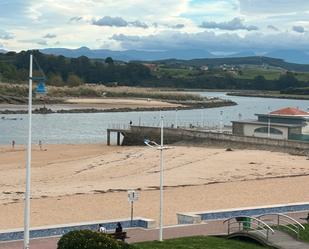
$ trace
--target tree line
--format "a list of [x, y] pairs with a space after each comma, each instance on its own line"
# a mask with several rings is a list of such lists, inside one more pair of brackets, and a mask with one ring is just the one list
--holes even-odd
[[[45, 55], [38, 51], [32, 51], [35, 58], [47, 78], [47, 84], [61, 86], [67, 85], [70, 86], [78, 85], [84, 83], [101, 83], [120, 82], [127, 85], [136, 85], [142, 80], [151, 77], [150, 70], [142, 64], [134, 63], [114, 63], [113, 59], [109, 57], [104, 60], [92, 60], [87, 57], [83, 56], [76, 58], [67, 58], [63, 56]], [[0, 54], [0, 80], [8, 82], [21, 83], [28, 80], [29, 60], [30, 51], [23, 51], [19, 53], [11, 52], [4, 54]], [[34, 62], [34, 75], [38, 76], [42, 76], [42, 73]]]
[[[242, 79], [234, 77], [230, 74], [226, 73], [219, 75], [214, 75], [200, 74], [188, 77], [180, 78], [167, 75], [159, 75], [151, 72], [149, 68], [138, 62], [131, 62], [127, 63], [121, 62], [115, 62], [109, 57], [104, 60], [98, 60], [90, 59], [84, 56], [76, 58], [67, 58], [63, 56], [46, 55], [38, 51], [32, 51], [40, 66], [47, 77], [47, 84], [59, 86], [76, 86], [85, 83], [91, 83], [109, 85], [144, 86], [151, 87], [197, 88], [204, 89], [241, 89], [264, 90], [272, 90], [301, 89], [309, 86], [309, 82], [298, 81], [293, 72], [287, 72], [283, 74], [276, 80], [268, 80], [260, 75], [252, 79]], [[4, 54], [0, 54], [0, 82], [25, 83], [28, 79], [29, 57], [30, 51], [23, 51], [19, 53], [11, 52]], [[41, 76], [42, 73], [35, 64], [34, 75]]]

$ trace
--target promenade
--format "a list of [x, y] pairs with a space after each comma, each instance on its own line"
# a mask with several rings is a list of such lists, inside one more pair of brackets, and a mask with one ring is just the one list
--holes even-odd
[[[191, 225], [184, 225], [168, 226], [164, 228], [164, 239], [202, 235], [223, 235], [227, 233], [227, 227], [223, 224], [223, 220], [213, 220], [206, 223]], [[134, 228], [132, 229], [125, 229], [129, 238], [126, 240], [128, 243], [132, 243], [157, 240], [159, 236], [159, 229], [148, 229]], [[33, 239], [30, 243], [30, 249], [57, 249], [57, 243], [60, 237], [48, 237], [50, 238]], [[23, 241], [15, 241], [13, 242], [4, 242], [0, 243], [0, 249], [21, 249], [23, 246]], [[299, 218], [307, 217], [307, 212], [299, 212], [295, 213], [288, 213], [289, 216], [303, 223], [305, 221]]]

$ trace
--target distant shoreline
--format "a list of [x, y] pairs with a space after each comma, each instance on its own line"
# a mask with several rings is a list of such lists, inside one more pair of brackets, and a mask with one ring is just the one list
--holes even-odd
[[269, 98], [288, 99], [307, 100], [309, 100], [309, 96], [307, 95], [295, 95], [283, 94], [271, 92], [266, 92], [256, 93], [244, 91], [239, 91], [237, 92], [227, 92], [226, 94], [227, 96], [231, 96], [250, 97], [254, 97]]
[[[72, 104], [72, 108], [64, 109], [55, 109], [51, 106], [37, 108], [32, 110], [34, 114], [45, 114], [64, 113], [62, 114], [69, 113], [97, 113], [120, 112], [134, 112], [151, 111], [155, 111], [184, 110], [208, 108], [213, 108], [227, 106], [233, 106], [238, 104], [234, 102], [227, 100], [217, 100], [215, 101], [207, 101], [203, 102], [199, 101], [185, 102], [177, 102], [178, 106], [146, 107], [141, 107], [133, 108], [127, 107], [113, 108], [109, 108], [103, 109], [99, 107], [92, 107], [78, 108], [74, 108], [74, 106], [79, 106]], [[0, 114], [26, 114], [29, 112], [25, 109], [9, 109], [1, 110], [1, 104], [0, 106]]]

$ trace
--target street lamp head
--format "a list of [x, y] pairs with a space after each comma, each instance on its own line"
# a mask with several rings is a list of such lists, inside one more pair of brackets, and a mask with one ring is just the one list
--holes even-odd
[[161, 145], [158, 144], [154, 141], [152, 141], [148, 139], [144, 139], [144, 143], [148, 146], [152, 148], [155, 148]]

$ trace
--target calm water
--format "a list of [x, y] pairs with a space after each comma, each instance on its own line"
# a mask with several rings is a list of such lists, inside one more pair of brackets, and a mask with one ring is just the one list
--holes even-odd
[[[133, 112], [121, 113], [97, 113], [75, 114], [57, 114], [41, 115], [39, 114], [33, 115], [33, 127], [33, 143], [38, 143], [39, 139], [44, 143], [101, 143], [106, 141], [106, 128], [115, 128], [128, 126], [131, 119], [133, 124], [154, 125], [158, 125], [159, 121], [159, 112]], [[308, 110], [309, 104], [309, 100], [294, 100], [266, 98], [227, 96], [221, 92], [200, 92], [202, 96], [218, 97], [233, 100], [239, 104], [236, 106], [207, 109], [168, 111], [163, 112], [165, 124], [169, 126], [177, 121], [177, 125], [189, 125], [189, 124], [209, 126], [219, 126], [221, 121], [226, 125], [231, 125], [230, 120], [249, 119], [253, 119], [255, 113], [265, 113], [285, 107], [298, 107], [303, 110]], [[13, 139], [18, 144], [25, 144], [27, 140], [27, 115], [15, 115], [0, 115], [6, 119], [0, 119], [0, 144], [10, 144]]]

